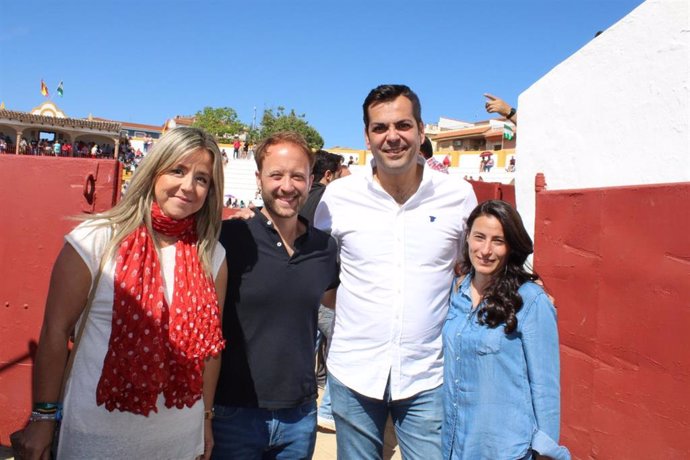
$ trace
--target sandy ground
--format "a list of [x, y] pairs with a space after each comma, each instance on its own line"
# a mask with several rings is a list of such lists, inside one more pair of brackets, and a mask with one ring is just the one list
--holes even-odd
[[[317, 432], [317, 439], [313, 460], [336, 460], [337, 456], [337, 446], [335, 433], [319, 429]], [[384, 460], [401, 460], [400, 450], [397, 444], [392, 423], [389, 419], [386, 429], [384, 444]], [[321, 392], [318, 399], [320, 403]]]

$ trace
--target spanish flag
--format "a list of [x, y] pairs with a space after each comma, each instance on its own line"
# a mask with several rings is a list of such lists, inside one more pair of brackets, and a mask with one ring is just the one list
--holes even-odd
[[41, 94], [46, 97], [49, 95], [48, 88], [43, 80], [41, 80]]

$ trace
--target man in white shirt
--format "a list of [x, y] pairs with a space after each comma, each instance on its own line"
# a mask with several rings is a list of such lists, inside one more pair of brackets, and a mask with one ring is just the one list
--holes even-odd
[[381, 85], [370, 92], [363, 105], [366, 142], [374, 157], [372, 168], [363, 175], [353, 175], [334, 182], [326, 189], [315, 215], [315, 226], [331, 232], [338, 244], [341, 263], [341, 284], [337, 294], [335, 330], [328, 357], [329, 383], [335, 420], [339, 459], [382, 459], [384, 429], [388, 414], [392, 417], [403, 458], [429, 460], [441, 457], [442, 385], [442, 350], [441, 333], [447, 310], [448, 296], [454, 265], [459, 256], [466, 218], [478, 202], [471, 187], [466, 181], [431, 170], [419, 155], [425, 132], [418, 96], [405, 85]]

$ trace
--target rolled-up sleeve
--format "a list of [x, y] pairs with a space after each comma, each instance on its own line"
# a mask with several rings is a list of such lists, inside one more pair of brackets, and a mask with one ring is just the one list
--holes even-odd
[[330, 203], [331, 194], [329, 192], [328, 187], [322, 197], [316, 208], [313, 223], [314, 227], [324, 231], [328, 233], [332, 233], [332, 218], [330, 210], [331, 201]]
[[538, 293], [524, 306], [526, 310], [520, 326], [521, 331], [534, 412], [538, 428], [532, 438], [532, 449], [543, 455], [559, 460], [571, 459], [568, 449], [558, 444], [560, 427], [560, 382], [559, 343], [555, 308], [543, 291], [540, 288]]

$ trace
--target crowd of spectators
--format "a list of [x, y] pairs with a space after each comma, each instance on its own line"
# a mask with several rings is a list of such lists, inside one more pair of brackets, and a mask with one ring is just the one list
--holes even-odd
[[[19, 144], [18, 153], [22, 155], [67, 157], [94, 158], [113, 158], [114, 152], [114, 146], [111, 144], [99, 144], [95, 142], [87, 142], [79, 141], [75, 143], [66, 142], [62, 139], [51, 141], [44, 139], [35, 139], [29, 140], [22, 138]], [[15, 153], [16, 147], [11, 137], [0, 133], [0, 153], [6, 153], [11, 154]]]

